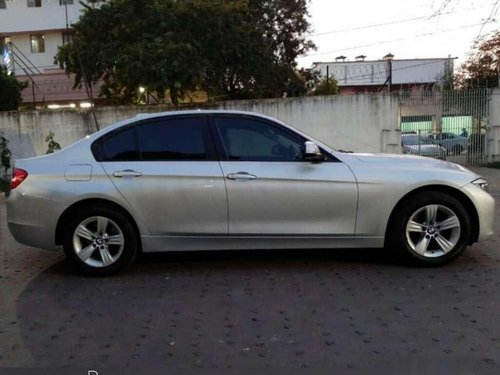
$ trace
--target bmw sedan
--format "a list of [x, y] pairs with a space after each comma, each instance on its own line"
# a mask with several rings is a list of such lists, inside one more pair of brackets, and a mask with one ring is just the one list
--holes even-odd
[[345, 153], [337, 151], [301, 132], [274, 119], [252, 113], [227, 111], [184, 111], [139, 116], [108, 127], [54, 154], [16, 161], [7, 203], [9, 229], [16, 240], [24, 244], [45, 249], [62, 248], [76, 268], [88, 275], [109, 275], [130, 265], [138, 253], [191, 250], [252, 249], [279, 249], [392, 248], [412, 262], [425, 266], [442, 265], [457, 257], [468, 245], [492, 237], [494, 201], [483, 178], [459, 165], [419, 156]]

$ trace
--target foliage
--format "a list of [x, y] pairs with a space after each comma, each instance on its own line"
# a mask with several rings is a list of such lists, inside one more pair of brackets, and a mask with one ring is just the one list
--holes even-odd
[[50, 154], [55, 152], [56, 151], [61, 149], [61, 147], [59, 143], [54, 140], [54, 134], [51, 130], [47, 136], [46, 135], [45, 142], [48, 143], [48, 148], [46, 152], [46, 154]]
[[7, 73], [7, 68], [0, 64], [0, 111], [17, 110], [22, 101], [21, 94], [22, 90], [27, 87], [27, 83], [18, 81], [14, 76], [9, 76]]
[[311, 92], [311, 95], [315, 96], [326, 95], [335, 95], [339, 93], [338, 85], [337, 81], [333, 78], [329, 78], [328, 81], [325, 77], [325, 79], [321, 80]]
[[459, 69], [455, 77], [456, 86], [463, 89], [478, 87], [484, 87], [489, 88], [498, 86], [499, 81], [500, 47], [500, 31], [496, 31], [493, 35], [481, 42], [473, 54]]
[[10, 190], [10, 181], [6, 180], [0, 178], [0, 192], [4, 192], [8, 193]]
[[8, 146], [9, 141], [2, 135], [0, 138], [0, 163], [4, 170], [4, 177], [6, 180], [7, 176], [7, 172], [11, 167], [11, 160], [12, 154]]
[[490, 168], [500, 169], [500, 162], [490, 162], [492, 163], [488, 163], [486, 166]]
[[211, 95], [232, 99], [280, 96], [305, 91], [296, 89], [300, 82], [296, 70], [296, 57], [315, 47], [305, 36], [310, 27], [307, 17], [307, 0], [153, 0], [145, 2], [134, 0], [109, 0], [98, 8], [87, 8], [74, 26], [75, 33], [73, 41], [60, 48], [55, 61], [69, 73], [75, 73], [75, 84], [104, 82], [100, 94], [115, 102], [128, 103], [133, 102], [141, 85], [162, 100], [168, 91], [172, 102], [177, 104], [187, 92], [202, 88]]
[[436, 78], [436, 88], [441, 91], [449, 91], [454, 89], [454, 78], [455, 80], [453, 69], [453, 64], [451, 58], [445, 63], [444, 69], [442, 73], [437, 75]]

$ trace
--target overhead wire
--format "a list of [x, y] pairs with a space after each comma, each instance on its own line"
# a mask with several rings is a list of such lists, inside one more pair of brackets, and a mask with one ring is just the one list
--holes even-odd
[[[322, 36], [327, 35], [343, 33], [355, 31], [386, 26], [397, 24], [406, 23], [421, 20], [428, 20], [434, 17], [434, 13], [433, 15], [428, 15], [408, 18], [406, 19], [396, 20], [385, 22], [366, 25], [348, 28], [334, 30], [309, 34], [310, 37]], [[449, 15], [463, 12], [467, 12], [472, 10], [476, 10], [485, 8], [485, 6], [480, 7], [476, 7], [446, 12], [440, 15]], [[491, 5], [495, 5], [492, 2]]]
[[[443, 33], [465, 29], [475, 27], [484, 23], [482, 21], [481, 23], [477, 23], [456, 28], [442, 30], [419, 34], [398, 38], [359, 45], [355, 46], [337, 49], [324, 52], [309, 54], [304, 55], [304, 57], [310, 57], [317, 56], [326, 55], [339, 52], [351, 50], [378, 45], [390, 43], [400, 41], [406, 40], [410, 38], [416, 38], [432, 36], [438, 34]], [[490, 20], [486, 22], [489, 23], [494, 21]]]

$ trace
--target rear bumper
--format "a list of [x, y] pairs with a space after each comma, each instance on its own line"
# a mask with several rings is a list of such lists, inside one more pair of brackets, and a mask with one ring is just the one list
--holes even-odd
[[52, 250], [56, 248], [55, 239], [57, 220], [65, 207], [54, 201], [44, 198], [31, 196], [16, 190], [10, 192], [9, 196], [6, 200], [7, 214], [7, 221], [10, 232], [16, 241], [25, 245], [39, 248]]
[[12, 236], [13, 236], [16, 241], [24, 245], [50, 250], [54, 250], [56, 246], [55, 245], [54, 234], [49, 232], [45, 227], [34, 226], [18, 224], [13, 223], [9, 222], [8, 227]]

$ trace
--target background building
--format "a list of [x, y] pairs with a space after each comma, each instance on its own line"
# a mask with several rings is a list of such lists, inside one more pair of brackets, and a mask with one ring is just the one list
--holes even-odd
[[363, 55], [357, 56], [354, 61], [347, 61], [346, 56], [339, 56], [332, 62], [315, 62], [312, 69], [318, 71], [322, 78], [330, 77], [336, 79], [339, 87], [339, 93], [344, 94], [368, 92], [378, 92], [384, 90], [397, 91], [409, 89], [429, 89], [446, 79], [446, 75], [453, 73], [453, 60], [449, 58], [407, 59], [396, 60], [391, 53], [378, 60], [367, 61]]
[[89, 101], [85, 88], [73, 90], [73, 77], [68, 77], [53, 61], [59, 47], [72, 39], [72, 33], [71, 24], [77, 21], [83, 6], [78, 0], [0, 0], [0, 51], [3, 57], [3, 62], [13, 74], [17, 76], [19, 80], [29, 81], [29, 87], [23, 91], [23, 101], [39, 104], [64, 103], [73, 103], [77, 105], [82, 101]]

